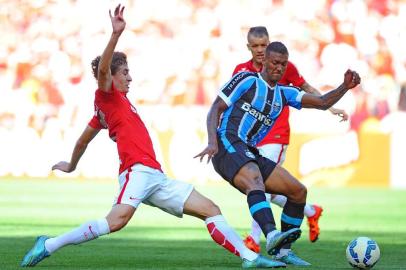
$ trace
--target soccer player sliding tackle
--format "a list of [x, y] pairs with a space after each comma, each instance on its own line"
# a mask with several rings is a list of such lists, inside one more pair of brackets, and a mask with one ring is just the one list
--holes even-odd
[[124, 53], [114, 51], [119, 38], [124, 30], [126, 23], [123, 16], [125, 8], [118, 5], [114, 11], [114, 15], [110, 15], [113, 30], [109, 41], [101, 57], [96, 57], [92, 62], [93, 73], [97, 81], [98, 87], [95, 93], [95, 115], [89, 123], [77, 142], [73, 151], [70, 162], [62, 161], [54, 165], [53, 169], [69, 172], [73, 171], [84, 153], [88, 145], [101, 129], [107, 129], [111, 139], [117, 143], [118, 154], [120, 159], [119, 178], [120, 189], [115, 202], [111, 210], [105, 218], [89, 221], [70, 231], [55, 237], [39, 236], [32, 247], [26, 254], [21, 263], [22, 267], [34, 266], [63, 247], [69, 245], [75, 245], [96, 239], [101, 236], [121, 230], [130, 220], [141, 203], [157, 207], [170, 214], [181, 217], [185, 214], [196, 217], [204, 221], [212, 239], [221, 246], [242, 259], [242, 268], [269, 268], [286, 267], [284, 263], [267, 258], [248, 249], [238, 235], [226, 222], [218, 206], [195, 190], [190, 184], [170, 179], [163, 173], [160, 165], [156, 158], [150, 136], [135, 107], [131, 104], [126, 95], [132, 80], [130, 75], [126, 57]]

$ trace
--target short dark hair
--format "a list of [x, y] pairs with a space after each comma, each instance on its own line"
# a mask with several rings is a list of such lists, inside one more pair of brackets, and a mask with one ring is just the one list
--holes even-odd
[[269, 37], [269, 35], [266, 27], [262, 26], [254, 26], [256, 27], [251, 27], [248, 32], [247, 37], [247, 41], [250, 35], [258, 37], [264, 36]]
[[269, 44], [266, 49], [266, 56], [268, 56], [270, 52], [276, 52], [281, 54], [285, 54], [289, 55], [288, 49], [287, 48], [283, 43], [278, 41], [274, 41]]
[[[112, 57], [112, 61], [110, 66], [111, 74], [114, 75], [115, 75], [118, 70], [120, 66], [129, 64], [127, 62], [127, 57], [125, 53], [121, 52], [114, 52]], [[97, 81], [98, 75], [98, 69], [101, 56], [97, 56], [93, 61], [92, 59], [91, 65], [93, 74]]]

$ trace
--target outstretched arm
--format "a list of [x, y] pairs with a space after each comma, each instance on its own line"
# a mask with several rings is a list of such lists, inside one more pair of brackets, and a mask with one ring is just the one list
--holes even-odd
[[107, 92], [111, 92], [112, 81], [112, 77], [110, 68], [114, 51], [119, 38], [121, 34], [125, 28], [126, 23], [123, 17], [124, 7], [119, 4], [114, 11], [114, 16], [111, 15], [111, 11], [109, 9], [109, 13], [112, 25], [113, 31], [109, 41], [101, 57], [98, 68], [98, 73], [97, 77], [98, 83], [98, 88], [103, 91]]
[[[349, 117], [345, 110], [330, 107], [329, 110], [333, 115], [337, 115], [342, 118], [341, 119], [340, 122], [343, 121], [347, 121]], [[310, 94], [321, 95], [321, 93], [315, 88], [306, 82], [304, 84], [300, 86], [301, 89]]]
[[73, 151], [72, 154], [70, 162], [62, 161], [61, 161], [56, 164], [52, 166], [52, 170], [58, 170], [63, 171], [68, 173], [74, 171], [81, 157], [84, 153], [88, 145], [98, 133], [101, 129], [96, 129], [89, 126], [88, 125], [77, 141]]
[[321, 96], [311, 94], [307, 94], [303, 95], [302, 100], [302, 108], [314, 108], [322, 110], [327, 110], [339, 100], [348, 90], [353, 88], [359, 84], [361, 80], [359, 75], [356, 71], [347, 70], [344, 76], [344, 80], [342, 84], [337, 88]]
[[200, 157], [201, 162], [206, 154], [208, 157], [207, 163], [209, 163], [212, 157], [218, 152], [217, 135], [217, 128], [219, 124], [220, 116], [225, 110], [227, 108], [227, 104], [218, 96], [210, 108], [207, 118], [208, 145], [204, 150], [193, 158]]

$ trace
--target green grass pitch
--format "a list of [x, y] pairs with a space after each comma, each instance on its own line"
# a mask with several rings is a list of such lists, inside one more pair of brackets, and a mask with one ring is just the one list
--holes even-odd
[[[155, 208], [143, 205], [137, 211], [127, 227], [121, 231], [88, 243], [63, 248], [35, 267], [39, 269], [207, 269], [241, 269], [241, 260], [227, 252], [213, 242], [207, 232], [204, 222], [191, 217], [175, 218]], [[406, 190], [372, 189], [346, 189], [310, 188], [307, 201], [320, 203], [325, 210], [320, 221], [321, 233], [319, 241], [315, 243], [309, 243], [307, 226], [304, 221], [302, 238], [297, 241], [294, 248], [298, 255], [311, 262], [312, 266], [305, 269], [352, 269], [348, 264], [345, 257], [345, 249], [350, 240], [358, 236], [367, 236], [376, 240], [381, 250], [381, 259], [373, 269], [406, 269]], [[100, 218], [108, 212], [118, 189], [116, 181], [58, 180], [18, 180], [0, 179], [0, 270], [19, 269], [19, 264], [24, 254], [32, 245], [37, 235], [46, 234], [52, 236], [65, 232], [87, 220]], [[220, 206], [229, 223], [242, 235], [248, 231], [250, 220], [245, 197], [225, 183], [197, 186], [197, 190], [209, 197]], [[280, 212], [277, 206], [273, 206], [278, 225]], [[289, 265], [288, 269], [297, 268]]]

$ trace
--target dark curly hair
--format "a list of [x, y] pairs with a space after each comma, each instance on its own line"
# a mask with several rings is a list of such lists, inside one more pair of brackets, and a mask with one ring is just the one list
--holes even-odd
[[[115, 75], [121, 65], [127, 65], [127, 57], [125, 53], [121, 52], [114, 52], [113, 54], [112, 61], [110, 66], [111, 74], [114, 75]], [[97, 81], [99, 62], [100, 62], [101, 56], [97, 56], [93, 61], [92, 59], [91, 65], [93, 74]]]

